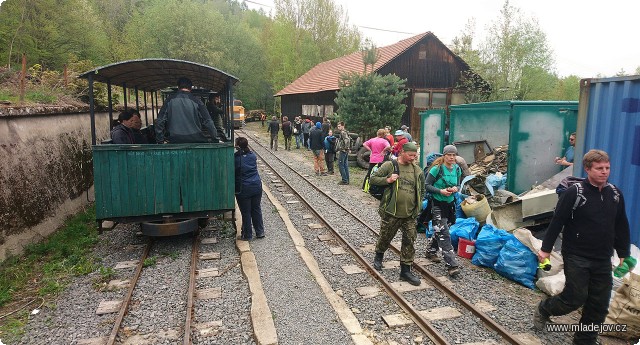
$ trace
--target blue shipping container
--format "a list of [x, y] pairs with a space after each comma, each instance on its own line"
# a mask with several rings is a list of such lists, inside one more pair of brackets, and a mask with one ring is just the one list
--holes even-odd
[[576, 143], [576, 151], [574, 167], [574, 175], [586, 177], [581, 158], [589, 149], [598, 149], [606, 151], [610, 155], [611, 171], [609, 181], [619, 187], [623, 192], [625, 199], [627, 215], [629, 219], [631, 232], [631, 242], [640, 248], [640, 95], [640, 76], [597, 79], [582, 79], [581, 84]]

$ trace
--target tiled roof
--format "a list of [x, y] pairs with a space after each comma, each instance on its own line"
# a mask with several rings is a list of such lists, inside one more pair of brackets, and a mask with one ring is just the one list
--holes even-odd
[[[364, 71], [364, 66], [361, 52], [356, 52], [349, 55], [320, 63], [281, 90], [274, 96], [279, 96], [291, 94], [312, 93], [331, 90], [339, 90], [339, 85], [340, 73], [356, 72], [360, 73]], [[426, 32], [385, 47], [378, 48], [379, 58], [374, 67], [374, 71], [378, 70], [394, 59], [421, 40], [428, 36], [436, 37], [430, 32]]]

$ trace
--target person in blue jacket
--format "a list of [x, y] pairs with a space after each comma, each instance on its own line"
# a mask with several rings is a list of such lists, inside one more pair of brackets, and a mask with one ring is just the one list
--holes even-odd
[[241, 240], [251, 240], [253, 236], [252, 226], [255, 231], [256, 238], [263, 238], [265, 235], [261, 208], [262, 186], [261, 179], [258, 172], [256, 155], [248, 148], [248, 140], [244, 137], [238, 137], [235, 141], [235, 145], [237, 150], [234, 155], [235, 167], [235, 195], [241, 214], [242, 219]]

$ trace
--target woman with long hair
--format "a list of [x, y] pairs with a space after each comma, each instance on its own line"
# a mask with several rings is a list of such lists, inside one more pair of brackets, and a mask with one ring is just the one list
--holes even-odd
[[250, 240], [253, 236], [252, 228], [255, 229], [255, 234], [257, 238], [263, 238], [265, 234], [261, 209], [262, 183], [258, 172], [256, 155], [249, 149], [247, 137], [238, 137], [235, 141], [235, 145], [237, 150], [234, 155], [235, 165], [235, 195], [242, 218], [242, 227], [240, 240]]
[[431, 194], [428, 207], [431, 209], [431, 217], [434, 233], [427, 246], [426, 257], [434, 262], [440, 262], [437, 252], [439, 247], [441, 249], [449, 275], [453, 277], [460, 273], [460, 268], [456, 258], [456, 254], [451, 242], [449, 228], [451, 224], [455, 223], [455, 199], [454, 194], [459, 191], [462, 173], [460, 167], [456, 164], [457, 148], [452, 145], [446, 145], [443, 150], [443, 156], [436, 159], [432, 164], [426, 177], [426, 191]]

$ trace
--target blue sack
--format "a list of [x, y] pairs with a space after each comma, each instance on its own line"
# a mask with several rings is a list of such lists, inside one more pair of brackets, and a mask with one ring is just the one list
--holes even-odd
[[537, 256], [527, 247], [514, 237], [505, 244], [501, 250], [494, 269], [501, 275], [509, 279], [517, 282], [531, 289], [535, 289], [534, 280], [537, 272], [538, 264]]
[[464, 238], [468, 240], [472, 240], [476, 239], [477, 233], [478, 227], [479, 229], [479, 224], [473, 216], [469, 218], [461, 219], [456, 219], [456, 223], [450, 227], [450, 234], [451, 242], [453, 246], [454, 250], [457, 250], [459, 238]]
[[516, 237], [502, 229], [498, 229], [490, 224], [485, 224], [482, 228], [477, 237], [475, 244], [476, 251], [472, 259], [473, 265], [482, 266], [493, 268], [497, 260], [502, 248], [507, 241]]
[[462, 201], [464, 201], [467, 196], [461, 193], [457, 192], [454, 194], [455, 200], [455, 212], [456, 218], [466, 218], [466, 216], [462, 210], [461, 205]]
[[429, 221], [428, 225], [429, 226], [425, 228], [425, 234], [426, 238], [431, 238], [434, 234], [435, 232], [432, 225], [432, 221]]
[[486, 182], [492, 186], [494, 190], [504, 190], [506, 186], [507, 178], [507, 174], [503, 174], [499, 177], [495, 174], [491, 174], [486, 177]]

